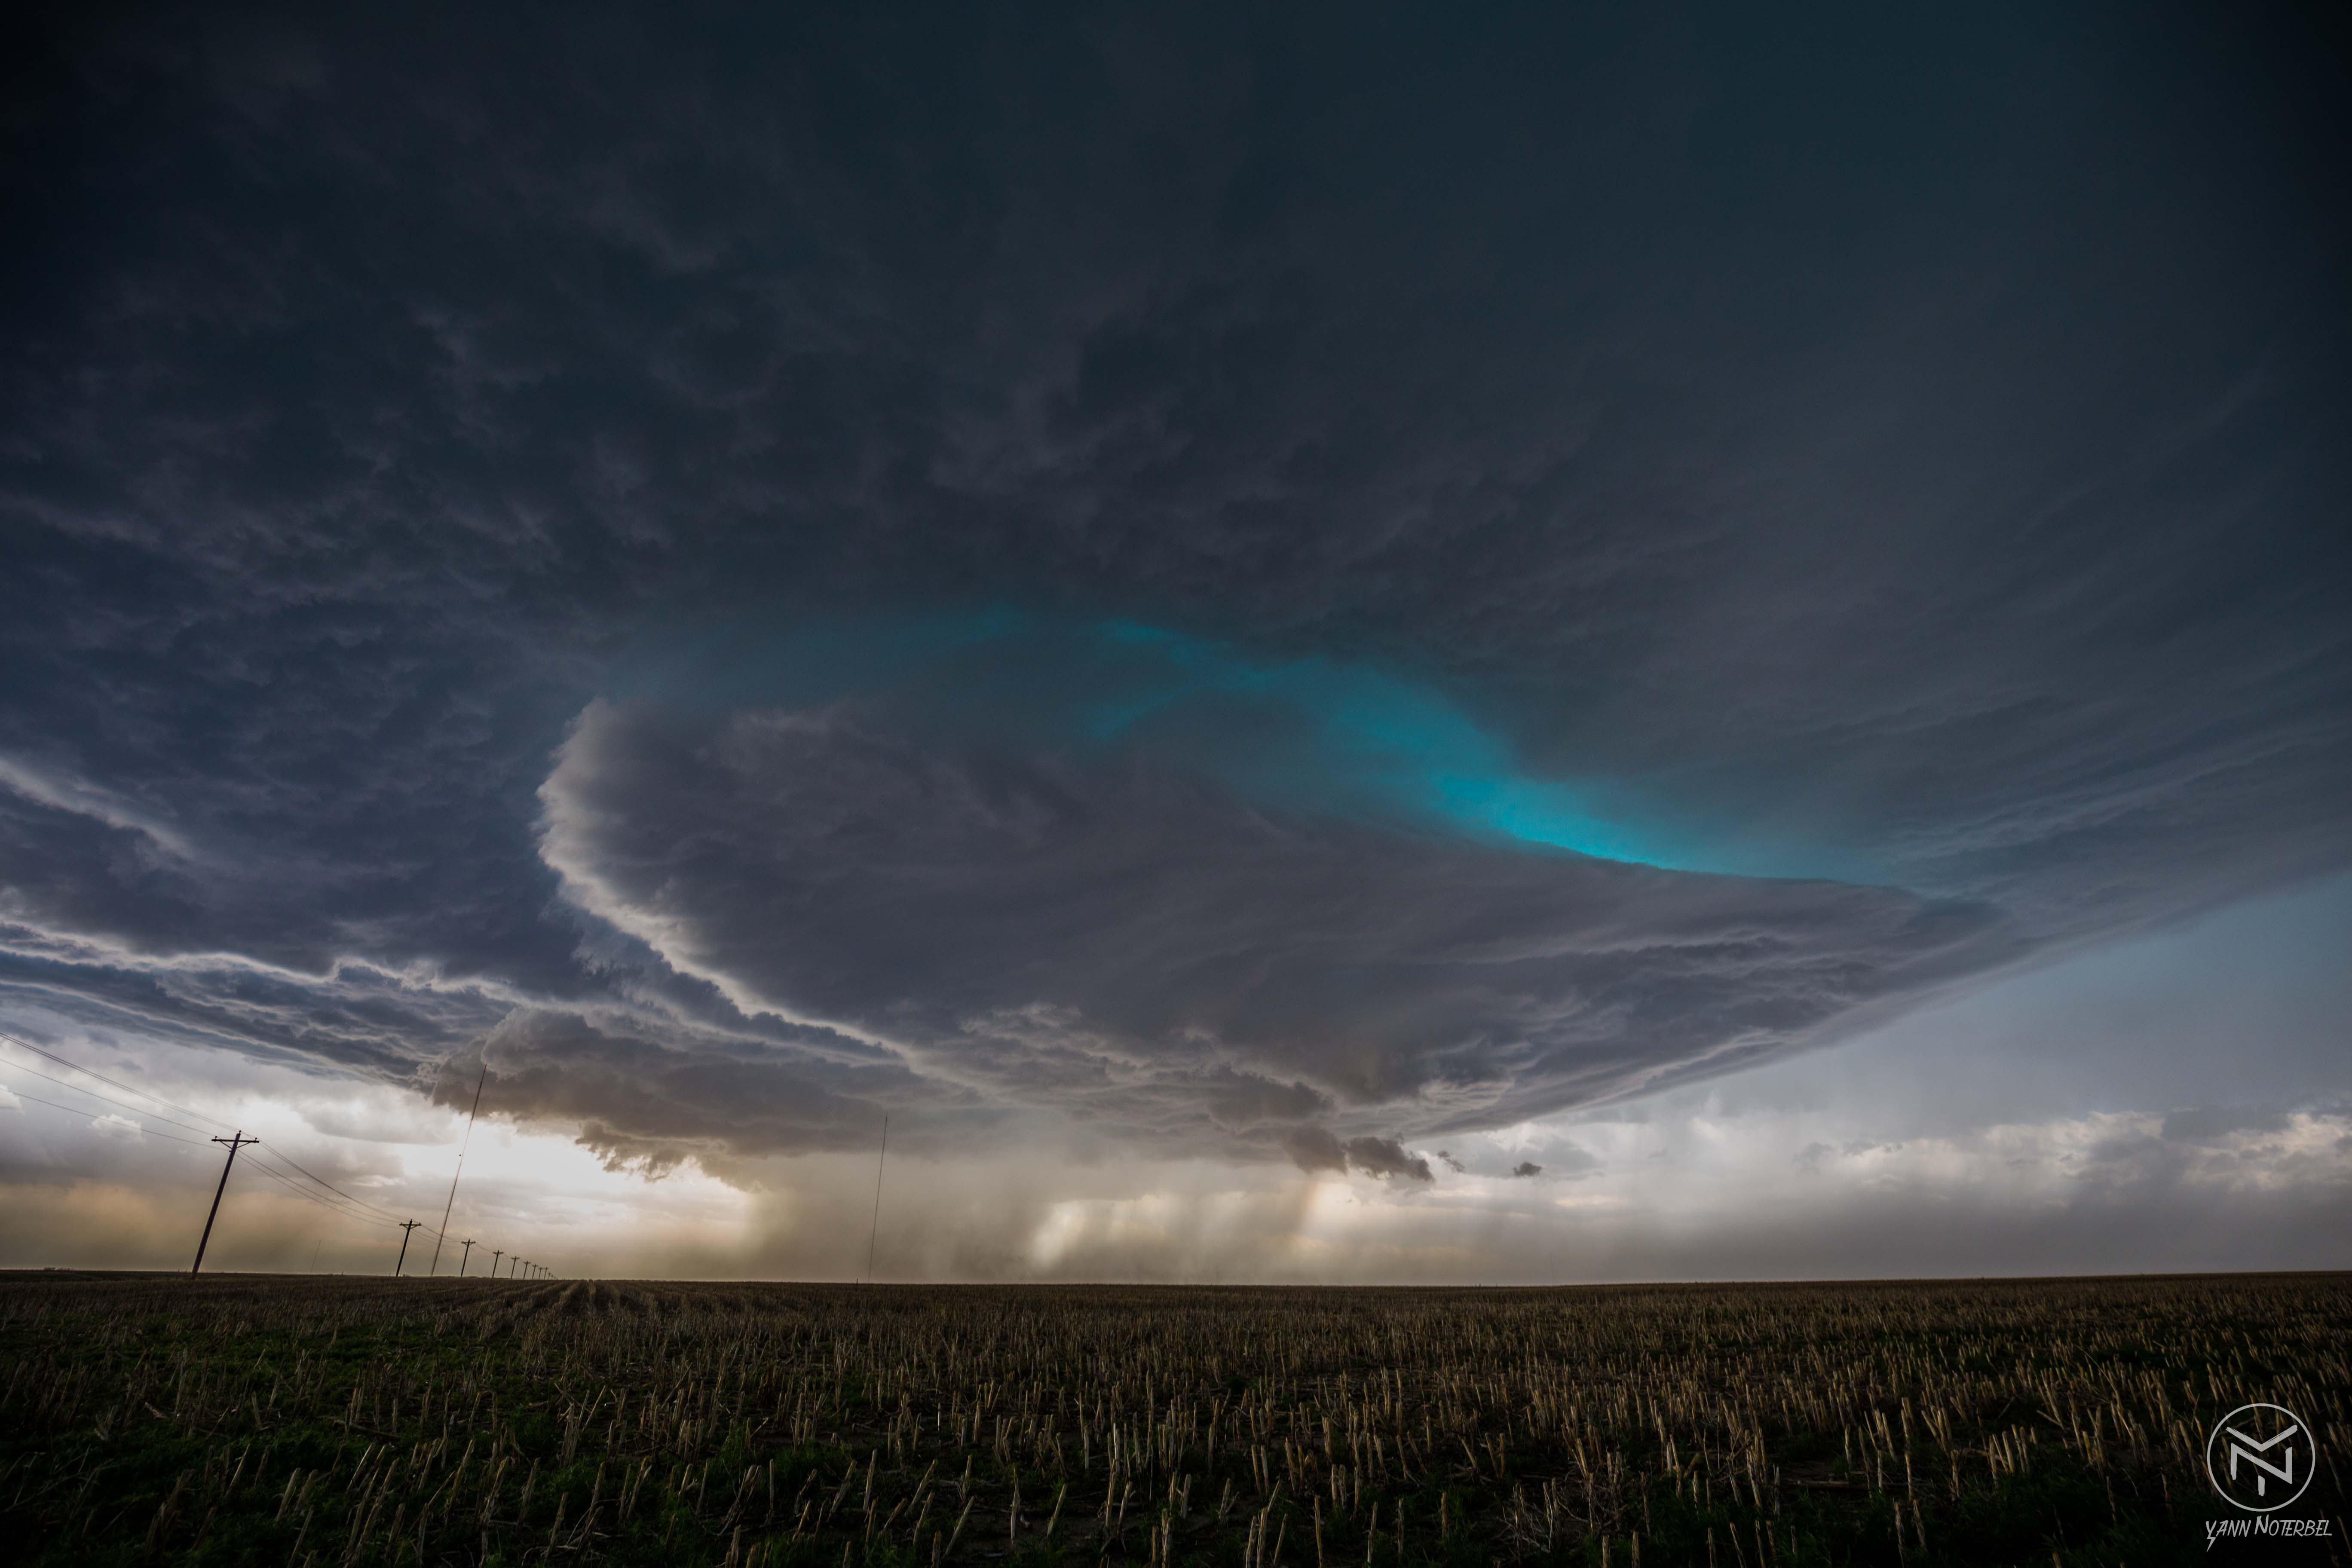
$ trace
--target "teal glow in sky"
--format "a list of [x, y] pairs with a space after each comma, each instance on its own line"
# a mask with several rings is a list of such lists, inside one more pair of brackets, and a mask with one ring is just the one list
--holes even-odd
[[1252, 796], [1349, 815], [1399, 815], [1486, 837], [1519, 841], [1602, 858], [1694, 870], [1668, 844], [1590, 811], [1571, 785], [1527, 775], [1507, 746], [1437, 691], [1364, 666], [1342, 665], [1321, 656], [1262, 665], [1227, 646], [1127, 621], [1111, 621], [1094, 631], [1115, 646], [1148, 650], [1165, 661], [1165, 684], [1089, 710], [1085, 729], [1107, 741], [1172, 718], [1188, 705], [1229, 702], [1271, 706], [1298, 717], [1304, 727], [1276, 744], [1219, 759], [1219, 774]]
[[1672, 869], [1773, 876], [1832, 874], [1693, 825], [1645, 821], [1619, 805], [1624, 792], [1530, 773], [1506, 739], [1483, 727], [1440, 689], [1370, 666], [1325, 657], [1263, 659], [1230, 644], [1130, 620], [1057, 621], [1000, 607], [950, 616], [880, 617], [801, 625], [788, 632], [736, 625], [634, 663], [613, 694], [707, 707], [811, 708], [845, 702], [883, 714], [908, 731], [1066, 752], [1127, 748], [1146, 751], [1206, 774], [1262, 805]]

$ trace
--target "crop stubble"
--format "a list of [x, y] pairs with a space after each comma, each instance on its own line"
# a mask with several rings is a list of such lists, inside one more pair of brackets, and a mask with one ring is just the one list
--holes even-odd
[[2201, 1476], [2205, 1423], [2250, 1398], [2284, 1403], [2313, 1424], [2326, 1462], [2298, 1511], [2342, 1516], [2352, 1276], [1481, 1290], [1094, 1287], [880, 1287], [41, 1274], [0, 1277], [0, 1500], [8, 1540], [36, 1562], [362, 1564], [580, 1562], [835, 1565], [1000, 1561], [1321, 1564], [1524, 1562], [1778, 1568], [1809, 1563], [2146, 1563], [2201, 1557], [2200, 1521], [2221, 1511]]

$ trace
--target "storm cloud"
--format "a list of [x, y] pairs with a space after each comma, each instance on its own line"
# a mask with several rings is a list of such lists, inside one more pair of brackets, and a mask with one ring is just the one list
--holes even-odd
[[[747, 1014], [775, 1010], [893, 1045], [919, 1073], [1013, 1104], [1185, 1135], [1339, 1110], [1418, 1132], [1506, 1123], [1629, 1089], [1700, 1059], [1726, 1065], [1781, 1050], [1829, 1019], [1995, 963], [2017, 944], [1992, 910], [1853, 885], [1696, 875], [1265, 811], [1121, 753], [1085, 763], [930, 752], [863, 729], [845, 712], [738, 714], [697, 723], [657, 710], [598, 706], [581, 721], [546, 786], [548, 858], [582, 907], [646, 942], [677, 969], [719, 984]], [[1404, 1160], [1350, 1146], [1357, 1164], [1388, 1174]]]
[[938, 1151], [986, 1152], [1039, 1140], [1433, 1183], [1412, 1144], [1717, 1076], [1845, 1037], [1985, 978], [2131, 936], [2352, 864], [2352, 560], [2346, 548], [2343, 106], [2311, 52], [2259, 22], [2161, 13], [1624, 16], [866, 10], [730, 22], [592, 8], [564, 22], [215, 9], [41, 22], [12, 93], [0, 448], [0, 1015], [235, 1049], [438, 1095], [486, 1063], [494, 1113], [572, 1126], [602, 1158], [637, 1169], [850, 1147], [886, 1112]]

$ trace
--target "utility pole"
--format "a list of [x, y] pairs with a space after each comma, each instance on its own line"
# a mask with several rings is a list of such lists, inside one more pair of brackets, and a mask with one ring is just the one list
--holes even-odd
[[467, 1264], [469, 1260], [470, 1255], [470, 1248], [475, 1243], [474, 1239], [468, 1238], [461, 1243], [466, 1251], [461, 1255], [460, 1278], [465, 1276]]
[[493, 1256], [493, 1272], [492, 1277], [495, 1279], [499, 1277], [499, 1261], [505, 1255], [503, 1249], [494, 1249]]
[[877, 1162], [877, 1189], [869, 1237], [868, 1267], [866, 1272], [866, 1282], [873, 1282], [875, 1245], [878, 1233], [878, 1214], [882, 1194], [884, 1164], [887, 1161], [887, 1147], [888, 1117], [886, 1111], [882, 1124], [880, 1152]]
[[191, 1269], [192, 1279], [198, 1274], [226, 1185], [236, 1154], [240, 1147], [259, 1142], [258, 1139], [244, 1140], [240, 1128], [231, 1139], [214, 1137], [212, 1141], [227, 1148], [228, 1152], [195, 1258]]
[[402, 1267], [404, 1263], [405, 1250], [414, 1229], [418, 1227], [421, 1223], [412, 1219], [399, 1223], [404, 1230], [404, 1239], [402, 1248], [395, 1268], [395, 1278], [400, 1275]]
[[437, 1274], [437, 1261], [454, 1204], [454, 1198], [467, 1150], [470, 1142], [470, 1136], [487, 1078], [487, 1062], [485, 1058], [478, 1084], [477, 1094], [474, 1100], [466, 1134], [461, 1148], [445, 1210], [443, 1226], [437, 1234], [429, 1275]]

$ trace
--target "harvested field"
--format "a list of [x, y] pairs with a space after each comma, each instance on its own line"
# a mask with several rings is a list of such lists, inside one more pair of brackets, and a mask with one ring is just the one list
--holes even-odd
[[2248, 1399], [2284, 1402], [2310, 1420], [2327, 1460], [2296, 1511], [2342, 1519], [2352, 1279], [2343, 1276], [1499, 1290], [1133, 1288], [930, 1288], [37, 1274], [0, 1276], [0, 1504], [22, 1562], [353, 1564], [552, 1562], [785, 1564], [1011, 1563], [2136, 1563], [2206, 1559], [2201, 1521], [2229, 1513], [2202, 1478], [2205, 1424]]

